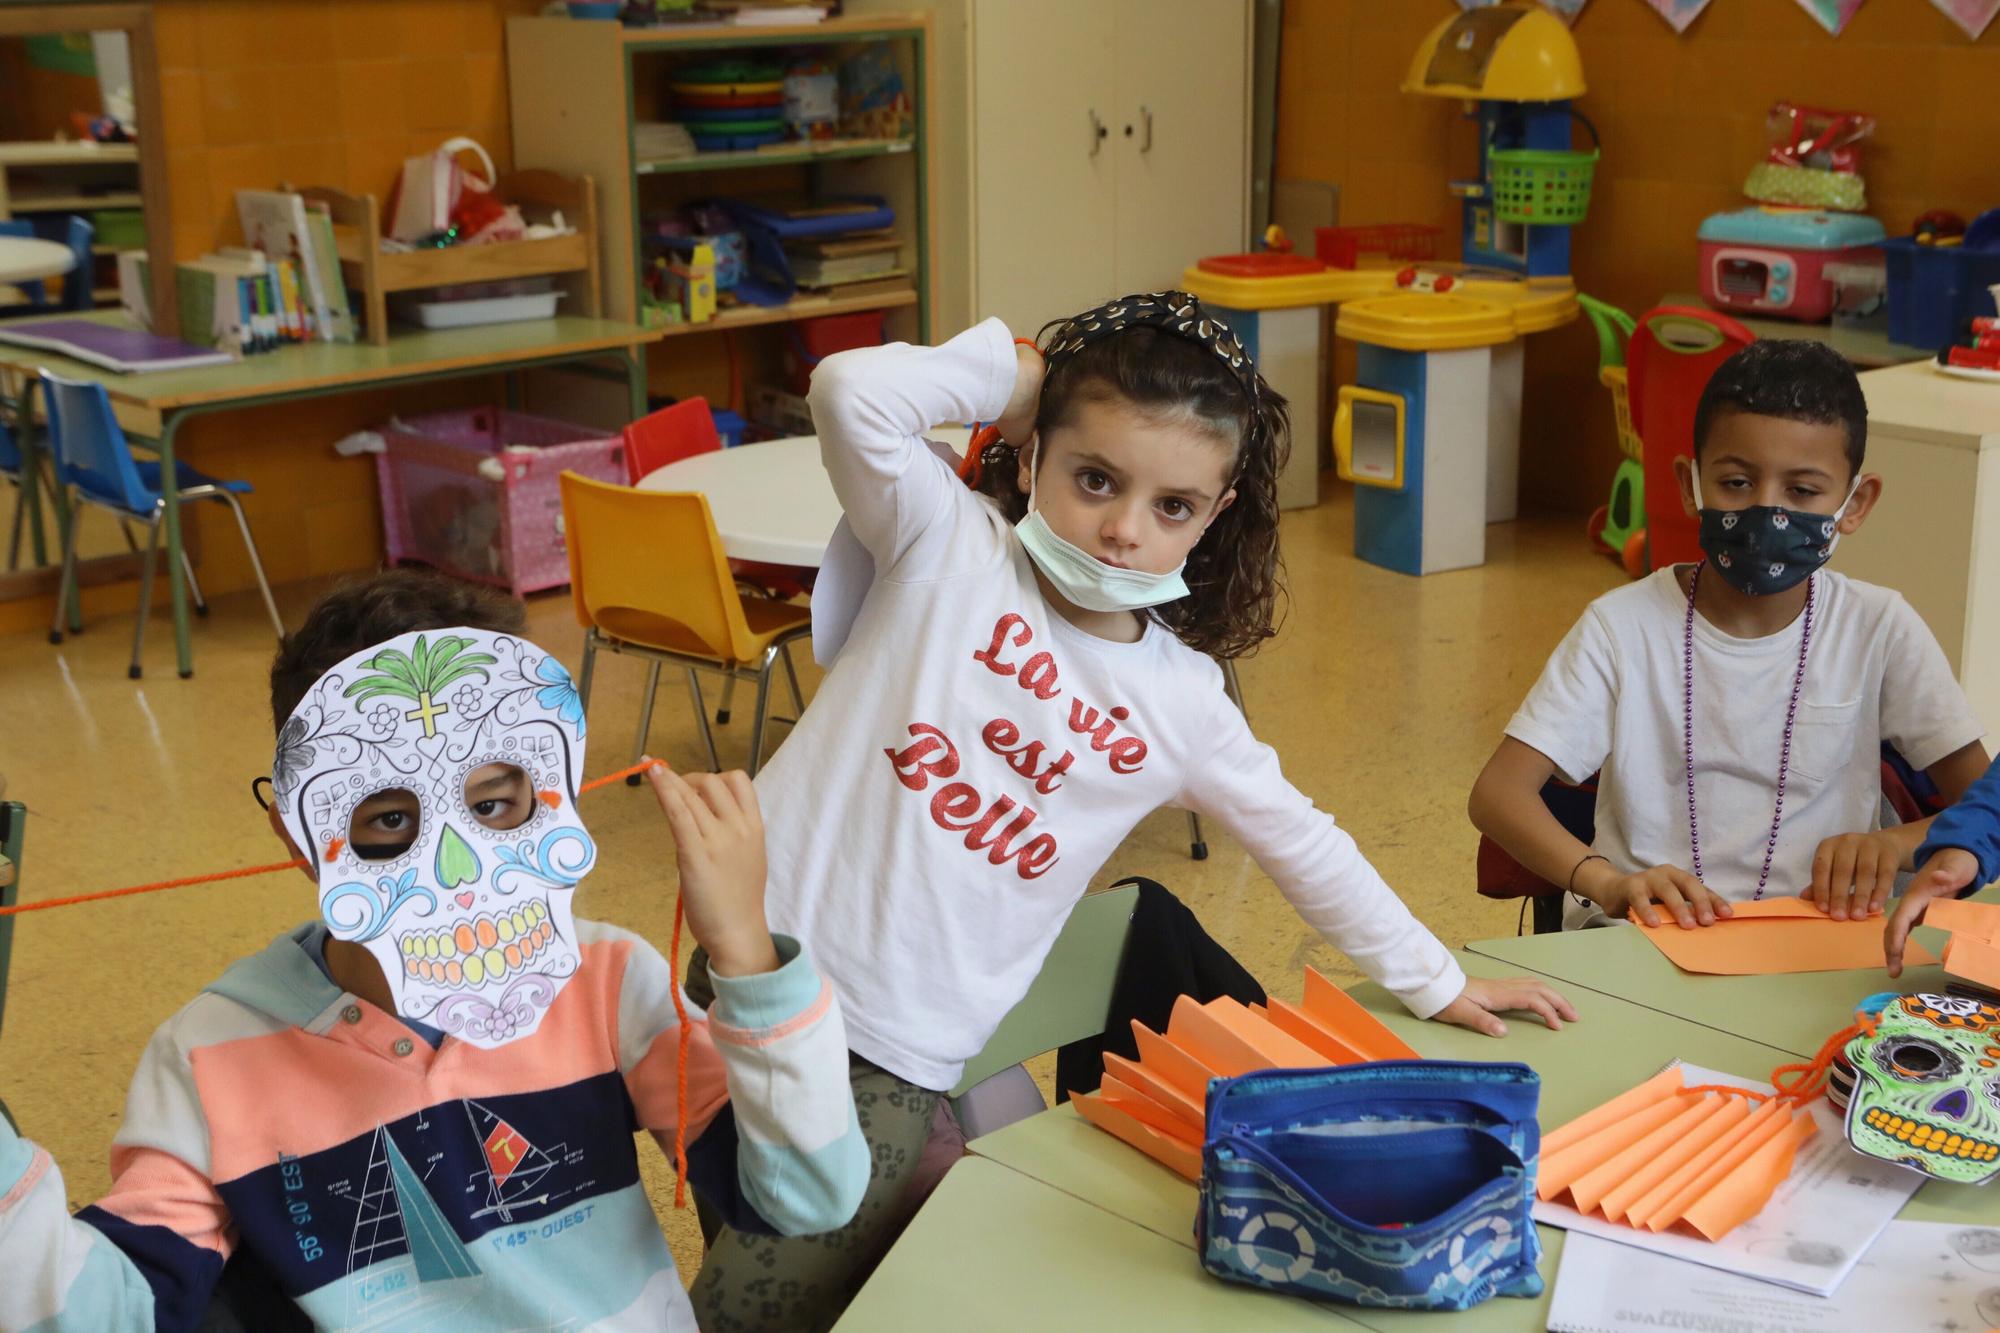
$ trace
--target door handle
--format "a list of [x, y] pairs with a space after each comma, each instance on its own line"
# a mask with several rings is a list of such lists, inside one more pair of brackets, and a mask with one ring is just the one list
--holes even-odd
[[1089, 156], [1094, 157], [1099, 154], [1103, 140], [1108, 136], [1108, 129], [1093, 107], [1088, 111], [1091, 133]]
[[1141, 106], [1140, 112], [1142, 135], [1139, 151], [1143, 154], [1149, 152], [1153, 144], [1153, 114], [1149, 107]]

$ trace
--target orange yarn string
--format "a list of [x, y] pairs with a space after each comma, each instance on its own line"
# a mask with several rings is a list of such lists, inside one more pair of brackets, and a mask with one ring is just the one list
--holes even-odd
[[1849, 1041], [1860, 1035], [1873, 1036], [1879, 1023], [1879, 1016], [1872, 1014], [1857, 1014], [1855, 1023], [1828, 1037], [1811, 1061], [1780, 1065], [1770, 1074], [1774, 1092], [1755, 1091], [1727, 1085], [1697, 1085], [1684, 1088], [1682, 1092], [1695, 1093], [1711, 1092], [1742, 1097], [1756, 1103], [1775, 1099], [1802, 1104], [1822, 1095], [1829, 1079], [1833, 1062]]

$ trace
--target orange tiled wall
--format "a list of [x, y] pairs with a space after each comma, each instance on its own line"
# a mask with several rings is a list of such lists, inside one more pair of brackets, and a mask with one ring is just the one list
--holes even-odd
[[[239, 188], [320, 183], [386, 197], [403, 159], [456, 134], [470, 134], [488, 147], [502, 171], [510, 167], [511, 147], [503, 48], [506, 17], [539, 11], [537, 0], [160, 0], [155, 6], [176, 253], [185, 257], [240, 240], [232, 192]], [[194, 419], [181, 432], [185, 456], [208, 471], [251, 479], [257, 489], [248, 506], [273, 582], [366, 568], [381, 559], [382, 543], [372, 463], [333, 455], [331, 441], [391, 416], [490, 398], [491, 386], [476, 381], [391, 392], [374, 392]], [[189, 513], [199, 526], [205, 586], [221, 590], [250, 586], [251, 575], [229, 517], [205, 506]]]
[[[1928, 208], [1949, 207], [1967, 216], [2000, 203], [2000, 116], [1992, 111], [2000, 79], [2000, 21], [1976, 45], [1925, 0], [1868, 0], [1840, 39], [1829, 37], [1791, 0], [1715, 0], [1684, 36], [1678, 37], [1640, 0], [1591, 0], [1574, 28], [1590, 89], [1579, 105], [1602, 133], [1604, 150], [1588, 220], [1574, 234], [1573, 266], [1579, 287], [1638, 313], [1667, 292], [1696, 289], [1696, 227], [1710, 213], [1741, 206], [1740, 182], [1761, 151], [1763, 112], [1777, 99], [1868, 111], [1880, 124], [1863, 158], [1874, 212], [1894, 231]], [[1423, 33], [1454, 11], [1450, 0], [1285, 0], [1276, 157], [1279, 174], [1331, 180], [1341, 185], [1343, 222], [1428, 221], [1445, 225], [1455, 251], [1458, 209], [1444, 182], [1473, 170], [1473, 133], [1452, 104], [1397, 91]], [[1530, 506], [1586, 511], [1603, 503], [1617, 458], [1609, 402], [1596, 380], [1596, 343], [1585, 322], [1530, 340], [1523, 433], [1522, 499]]]

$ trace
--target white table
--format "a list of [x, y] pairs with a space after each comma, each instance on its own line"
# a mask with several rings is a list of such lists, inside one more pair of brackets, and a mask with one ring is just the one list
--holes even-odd
[[0, 236], [0, 283], [15, 284], [67, 274], [74, 266], [74, 256], [68, 247], [51, 241], [13, 236]]
[[[639, 488], [652, 491], [699, 492], [707, 496], [725, 552], [731, 559], [817, 568], [842, 516], [842, 509], [822, 465], [817, 437], [803, 436], [750, 444], [698, 455], [659, 468], [638, 481]], [[970, 436], [963, 427], [946, 427], [926, 432], [927, 437], [947, 444], [962, 453]]]

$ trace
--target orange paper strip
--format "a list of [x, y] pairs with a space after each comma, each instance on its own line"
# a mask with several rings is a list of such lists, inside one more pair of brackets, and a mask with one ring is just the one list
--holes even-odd
[[1100, 1091], [1105, 1102], [1130, 1115], [1135, 1119], [1192, 1149], [1199, 1150], [1201, 1131], [1190, 1129], [1169, 1110], [1142, 1092], [1109, 1073], [1102, 1078]]
[[1308, 966], [1304, 981], [1304, 1008], [1315, 1020], [1348, 1043], [1366, 1052], [1370, 1060], [1419, 1059], [1418, 1053], [1396, 1036], [1372, 1014], [1323, 975]]
[[1198, 1138], [1205, 1126], [1205, 1110], [1203, 1104], [1142, 1066], [1114, 1053], [1106, 1052], [1104, 1058], [1106, 1074], [1139, 1091], [1169, 1112]]
[[1538, 1170], [1537, 1188], [1540, 1199], [1555, 1199], [1575, 1182], [1633, 1144], [1674, 1119], [1684, 1109], [1680, 1096], [1672, 1096], [1650, 1105], [1553, 1154], [1543, 1154]]
[[1947, 898], [1934, 900], [1927, 905], [1924, 916], [1924, 924], [1950, 932], [1957, 938], [1970, 937], [1992, 943], [2000, 943], [2000, 903], [1982, 903], [1969, 900]]
[[1611, 1222], [1625, 1222], [1627, 1210], [1646, 1197], [1678, 1170], [1742, 1123], [1751, 1111], [1745, 1098], [1708, 1095], [1706, 1099], [1717, 1104], [1715, 1111], [1684, 1137], [1605, 1195], [1599, 1202], [1599, 1211]]
[[1685, 1084], [1681, 1067], [1676, 1064], [1598, 1107], [1575, 1118], [1541, 1138], [1540, 1155], [1543, 1160], [1642, 1108], [1679, 1092]]
[[1797, 1147], [1817, 1131], [1810, 1112], [1802, 1110], [1738, 1167], [1731, 1170], [1705, 1195], [1689, 1208], [1680, 1219], [1714, 1242], [1760, 1211], [1790, 1172]]
[[1231, 997], [1222, 996], [1202, 1006], [1215, 1020], [1264, 1057], [1268, 1068], [1324, 1067], [1328, 1062], [1315, 1051]]
[[1683, 1219], [1685, 1213], [1790, 1123], [1782, 1104], [1773, 1100], [1758, 1109], [1725, 1153], [1665, 1205], [1646, 1220], [1648, 1230], [1662, 1231]]
[[[1707, 927], [1683, 930], [1668, 917], [1656, 928], [1633, 922], [1673, 964], [1687, 972], [1716, 975], [1756, 975], [1882, 968], [1885, 962], [1882, 946], [1883, 921], [1878, 917], [1836, 922], [1803, 898], [1779, 898], [1733, 903], [1734, 916]], [[1935, 963], [1937, 957], [1912, 939], [1904, 957], [1909, 966]]]
[[1766, 1100], [1747, 1110], [1746, 1114], [1731, 1133], [1716, 1140], [1695, 1154], [1626, 1210], [1626, 1224], [1636, 1227], [1645, 1226], [1651, 1229], [1652, 1219], [1663, 1212], [1716, 1164], [1736, 1148], [1745, 1136], [1757, 1134], [1766, 1123], [1774, 1121], [1781, 1109], [1775, 1100]]
[[2000, 946], [1979, 938], [1962, 934], [1954, 934], [1947, 942], [1943, 961], [1945, 969], [1950, 974], [1992, 989], [2000, 990]]
[[1142, 1066], [1193, 1099], [1198, 1106], [1205, 1105], [1206, 1092], [1209, 1081], [1217, 1076], [1216, 1072], [1166, 1037], [1147, 1028], [1134, 1019], [1132, 1026]]
[[1186, 1146], [1140, 1122], [1121, 1109], [1105, 1103], [1099, 1093], [1088, 1093], [1073, 1097], [1071, 1101], [1082, 1118], [1173, 1170], [1188, 1180], [1198, 1182], [1201, 1174], [1200, 1154]]
[[1221, 1075], [1232, 1077], [1271, 1066], [1271, 1061], [1191, 997], [1183, 994], [1171, 1010], [1167, 1038]]
[[1298, 1006], [1274, 997], [1269, 1001], [1268, 1014], [1272, 1024], [1312, 1049], [1328, 1064], [1343, 1065], [1369, 1061], [1370, 1057], [1358, 1047], [1329, 1030]]
[[1568, 1190], [1574, 1206], [1585, 1213], [1596, 1209], [1606, 1195], [1696, 1129], [1718, 1109], [1720, 1099], [1704, 1095], [1676, 1097], [1675, 1102], [1682, 1108], [1677, 1115], [1573, 1182]]

